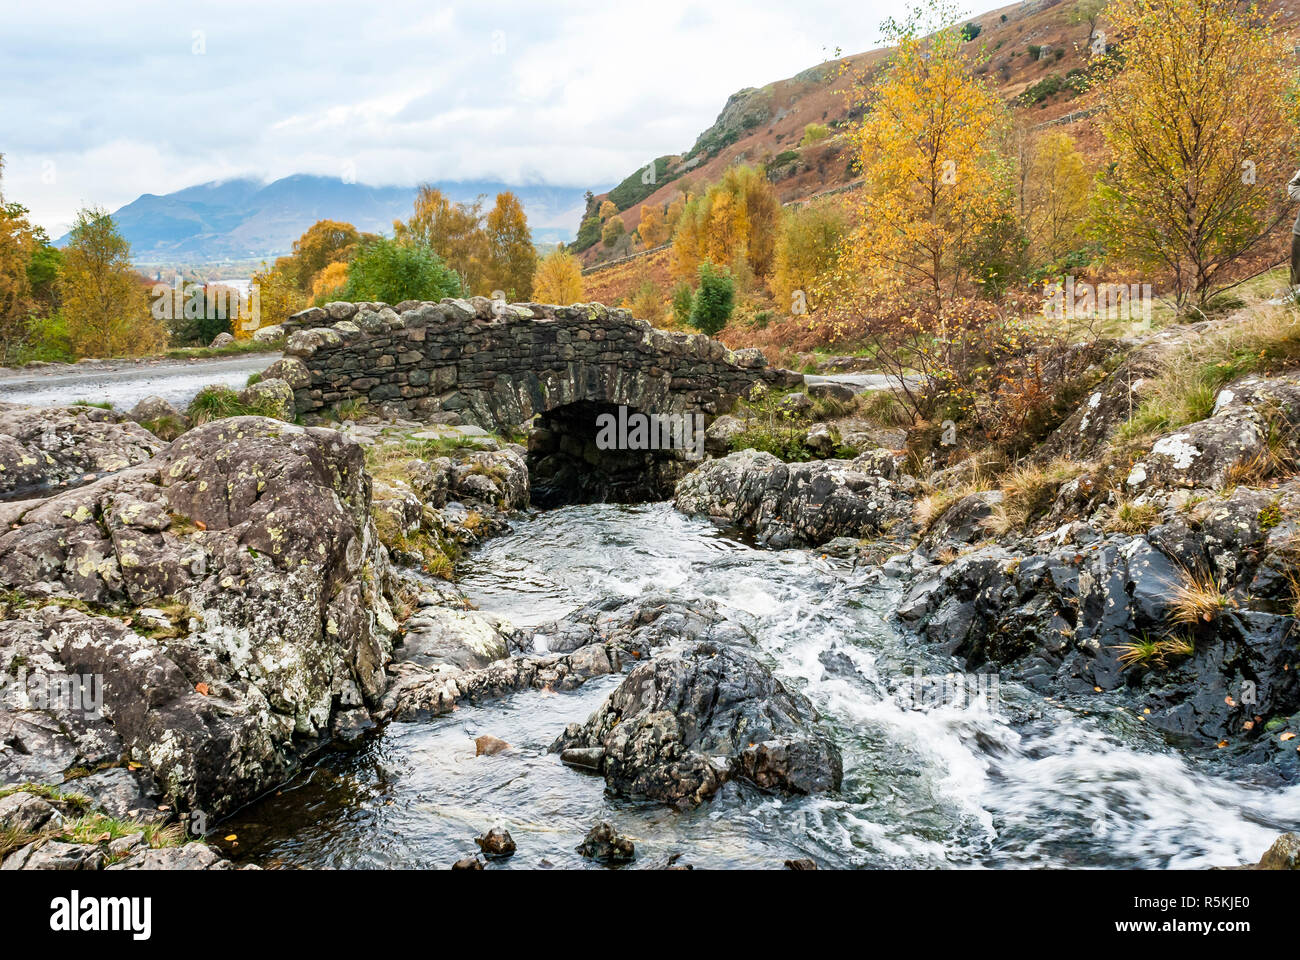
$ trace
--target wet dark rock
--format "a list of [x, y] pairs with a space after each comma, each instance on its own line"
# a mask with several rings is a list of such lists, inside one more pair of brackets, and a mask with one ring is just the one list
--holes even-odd
[[755, 657], [737, 648], [704, 643], [680, 652], [665, 653], [636, 667], [584, 725], [573, 724], [551, 747], [556, 753], [577, 748], [603, 748], [601, 768], [611, 794], [654, 799], [685, 807], [708, 799], [730, 779], [741, 778], [765, 790], [804, 794], [839, 789], [843, 768], [838, 748], [815, 725], [816, 713], [804, 697], [785, 688]]
[[[1019, 553], [995, 546], [985, 547], [918, 574], [897, 611], [898, 619], [945, 653], [963, 658], [968, 669], [994, 664], [1001, 674], [1046, 694], [1090, 697], [1099, 691], [1113, 696], [1146, 723], [1182, 741], [1212, 745], [1232, 737], [1250, 762], [1271, 762], [1285, 779], [1300, 776], [1294, 751], [1277, 750], [1263, 729], [1300, 710], [1300, 658], [1295, 617], [1246, 607], [1246, 591], [1211, 620], [1181, 627], [1173, 623], [1170, 602], [1187, 569], [1224, 570], [1219, 582], [1231, 596], [1233, 585], [1253, 583], [1252, 551], [1239, 549], [1242, 543], [1263, 540], [1255, 525], [1229, 520], [1234, 511], [1254, 517], [1253, 501], [1239, 492], [1205, 507], [1205, 516], [1219, 518], [1198, 528], [1174, 523], [1153, 529], [1149, 537], [1114, 534], [1092, 545], [1051, 547], [1040, 553]], [[1146, 641], [1189, 642], [1191, 654], [1171, 650], [1127, 667], [1119, 658], [1132, 644]], [[1254, 596], [1250, 605], [1268, 607], [1269, 596]]]
[[818, 870], [817, 864], [812, 860], [808, 858], [801, 858], [797, 859], [791, 859], [784, 861], [784, 868], [795, 871], [801, 871]]
[[993, 515], [994, 509], [1003, 499], [1002, 491], [982, 491], [970, 494], [958, 500], [945, 510], [928, 532], [924, 541], [927, 545], [952, 544], [968, 544], [984, 538], [985, 534], [983, 523]]
[[508, 831], [499, 827], [494, 827], [482, 835], [476, 837], [475, 841], [485, 856], [493, 858], [507, 858], [513, 855], [517, 849], [516, 845]]
[[483, 861], [476, 857], [459, 859], [450, 867], [454, 871], [480, 871], [485, 869]]
[[617, 833], [613, 824], [603, 820], [591, 829], [577, 848], [578, 852], [585, 858], [604, 863], [627, 863], [635, 859], [635, 846], [632, 840]]
[[878, 451], [850, 460], [828, 460], [786, 464], [770, 454], [750, 449], [704, 463], [681, 480], [676, 489], [675, 504], [683, 513], [705, 516], [754, 534], [761, 544], [775, 548], [820, 544], [837, 537], [872, 538], [886, 531], [910, 529], [915, 479], [898, 476], [898, 459], [886, 451]]
[[605, 752], [603, 747], [576, 747], [561, 750], [561, 761], [566, 765], [579, 769], [595, 772], [601, 772]]

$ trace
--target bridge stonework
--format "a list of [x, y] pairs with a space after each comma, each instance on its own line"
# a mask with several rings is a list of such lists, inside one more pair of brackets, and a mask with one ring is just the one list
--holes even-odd
[[803, 382], [798, 374], [769, 367], [759, 350], [731, 350], [707, 336], [658, 331], [626, 310], [595, 304], [559, 306], [528, 303], [506, 304], [478, 297], [430, 302], [407, 301], [396, 305], [337, 302], [299, 312], [284, 325], [289, 334], [285, 353], [303, 364], [293, 382], [298, 413], [321, 411], [343, 402], [360, 400], [392, 413], [424, 418], [447, 412], [487, 429], [509, 429], [568, 405], [624, 405], [648, 413], [701, 413], [708, 417], [723, 413], [758, 383], [785, 388]]

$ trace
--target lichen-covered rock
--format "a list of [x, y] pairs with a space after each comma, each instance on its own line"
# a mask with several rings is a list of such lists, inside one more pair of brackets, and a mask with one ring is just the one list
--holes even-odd
[[587, 749], [601, 750], [598, 768], [614, 795], [660, 800], [684, 807], [707, 800], [732, 778], [742, 778], [764, 789], [786, 793], [809, 794], [839, 789], [843, 774], [839, 749], [816, 725], [817, 716], [807, 699], [785, 687], [752, 655], [735, 647], [704, 643], [680, 652], [668, 652], [635, 667], [596, 713], [584, 725], [572, 724], [552, 746], [553, 752]]
[[616, 645], [590, 644], [569, 654], [549, 657], [510, 657], [495, 661], [483, 668], [466, 670], [448, 663], [425, 666], [410, 662], [399, 662], [390, 667], [390, 682], [376, 716], [383, 720], [415, 721], [443, 715], [456, 709], [461, 702], [478, 703], [528, 689], [559, 691], [575, 689], [594, 677], [605, 676], [621, 670], [620, 652]]
[[680, 481], [675, 492], [675, 506], [684, 513], [707, 516], [754, 534], [762, 544], [779, 548], [800, 545], [818, 545], [839, 536], [860, 538], [911, 525], [912, 495], [917, 487], [912, 477], [897, 478], [897, 459], [882, 450], [850, 461], [830, 460], [786, 464], [769, 454], [748, 449], [717, 460], [707, 461]]
[[1136, 493], [1165, 488], [1223, 489], [1238, 471], [1250, 471], [1255, 464], [1264, 469], [1268, 458], [1277, 454], [1269, 445], [1275, 443], [1294, 454], [1300, 447], [1296, 439], [1300, 416], [1300, 375], [1270, 379], [1251, 376], [1233, 382], [1219, 392], [1211, 416], [1156, 439], [1147, 455], [1133, 465], [1126, 479], [1127, 488]]
[[286, 381], [273, 377], [264, 377], [239, 393], [238, 398], [241, 403], [279, 420], [292, 421], [295, 416], [293, 388]]
[[752, 646], [753, 636], [741, 625], [725, 617], [716, 603], [707, 600], [688, 602], [665, 593], [651, 593], [635, 597], [615, 596], [595, 600], [560, 619], [520, 634], [517, 646], [537, 654], [569, 653], [592, 643], [613, 643], [631, 657], [644, 657], [669, 644], [706, 642]]
[[152, 395], [139, 400], [129, 414], [129, 419], [138, 424], [144, 424], [157, 421], [173, 420], [179, 423], [184, 422], [184, 416], [176, 407], [163, 397]]
[[110, 474], [148, 460], [166, 444], [135, 422], [127, 422], [111, 411], [85, 406], [45, 408], [0, 403], [0, 497], [8, 498], [37, 493], [58, 485], [83, 482], [87, 475]]
[[[250, 417], [217, 421], [192, 430], [151, 462], [33, 505], [0, 538], [0, 586], [33, 599], [0, 626], [0, 670], [20, 662], [52, 672], [103, 677], [103, 712], [71, 716], [26, 708], [6, 697], [0, 710], [0, 772], [6, 782], [40, 773], [47, 782], [71, 767], [129, 755], [165, 796], [213, 815], [231, 809], [285, 777], [299, 752], [329, 735], [334, 710], [379, 704], [396, 627], [388, 600], [390, 575], [370, 517], [370, 485], [358, 444], [336, 432]], [[64, 607], [62, 597], [98, 606], [138, 608], [126, 621]]]

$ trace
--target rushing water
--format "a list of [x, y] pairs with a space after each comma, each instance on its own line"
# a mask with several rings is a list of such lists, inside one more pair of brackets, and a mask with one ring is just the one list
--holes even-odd
[[[754, 632], [762, 656], [782, 680], [810, 696], [844, 754], [844, 790], [834, 797], [777, 798], [735, 782], [701, 808], [687, 812], [606, 797], [601, 779], [565, 767], [545, 749], [566, 724], [589, 716], [620, 680], [609, 676], [570, 693], [525, 692], [424, 723], [394, 723], [359, 752], [330, 755], [281, 790], [240, 814], [228, 827], [240, 840], [229, 852], [267, 866], [442, 867], [476, 852], [472, 837], [495, 824], [506, 825], [520, 847], [509, 867], [587, 866], [573, 849], [596, 820], [610, 819], [636, 842], [641, 864], [676, 852], [696, 867], [778, 867], [785, 859], [809, 855], [824, 867], [1015, 866], [1203, 867], [1257, 860], [1279, 832], [1300, 826], [1300, 788], [1266, 788], [1224, 779], [1171, 751], [1127, 713], [1090, 717], [1003, 682], [996, 709], [982, 702], [927, 705], [909, 696], [913, 672], [942, 673], [952, 665], [926, 658], [892, 628], [888, 618], [901, 589], [805, 551], [758, 551], [664, 504], [572, 506], [517, 521], [512, 534], [491, 541], [465, 563], [462, 585], [480, 607], [527, 626], [549, 621], [599, 596], [667, 589], [684, 598], [711, 598]], [[483, 733], [503, 738], [512, 748], [496, 756], [476, 757], [473, 739]]]

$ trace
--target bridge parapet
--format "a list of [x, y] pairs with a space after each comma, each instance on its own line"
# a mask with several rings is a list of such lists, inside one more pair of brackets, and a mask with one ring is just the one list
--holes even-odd
[[300, 312], [288, 320], [287, 365], [294, 368], [295, 405], [301, 414], [359, 399], [391, 413], [424, 419], [439, 413], [456, 413], [462, 420], [490, 429], [508, 428], [575, 402], [623, 405], [647, 412], [718, 415], [760, 383], [784, 388], [802, 383], [801, 375], [769, 367], [759, 350], [732, 351], [708, 336], [657, 330], [625, 310], [592, 303], [563, 306], [530, 303], [506, 304], [478, 297], [431, 302], [409, 301], [394, 305], [338, 302]]

